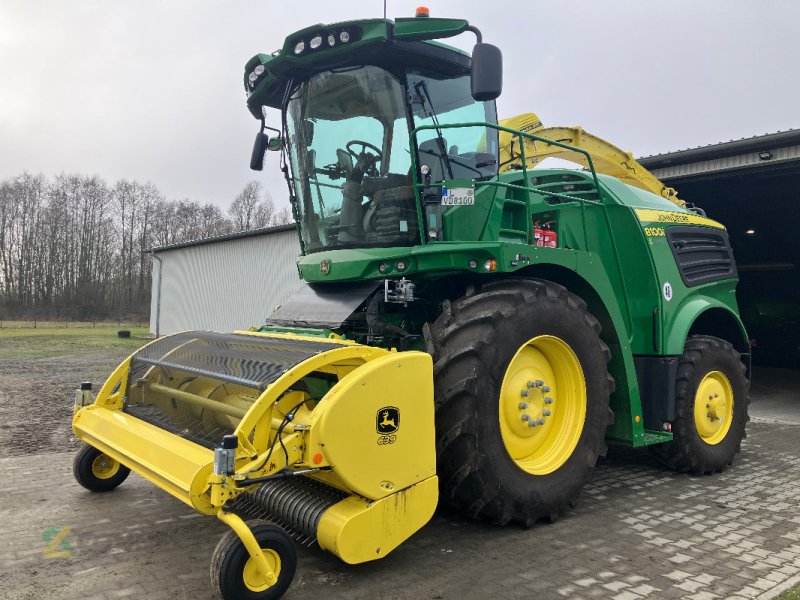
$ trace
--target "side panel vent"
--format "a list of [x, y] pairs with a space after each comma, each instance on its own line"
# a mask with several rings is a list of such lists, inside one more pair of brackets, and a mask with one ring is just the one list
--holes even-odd
[[734, 278], [738, 276], [732, 251], [726, 231], [697, 227], [668, 227], [666, 235], [683, 281], [687, 288], [723, 279]]

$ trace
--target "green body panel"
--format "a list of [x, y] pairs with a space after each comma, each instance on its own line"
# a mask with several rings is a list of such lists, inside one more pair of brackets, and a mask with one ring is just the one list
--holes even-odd
[[[608, 431], [608, 440], [639, 446], [671, 440], [671, 434], [644, 430], [640, 394], [633, 359], [634, 355], [680, 355], [690, 328], [698, 316], [710, 308], [725, 309], [738, 324], [743, 339], [747, 339], [735, 301], [736, 278], [690, 288], [684, 287], [666, 237], [648, 237], [634, 210], [638, 208], [692, 214], [667, 200], [626, 185], [613, 178], [600, 175], [601, 201], [568, 202], [551, 206], [533, 189], [527, 192], [489, 185], [477, 188], [475, 205], [451, 207], [443, 216], [445, 240], [409, 247], [332, 250], [301, 256], [298, 261], [301, 275], [308, 282], [322, 282], [407, 277], [415, 281], [443, 278], [460, 272], [493, 279], [504, 275], [535, 276], [542, 266], [557, 266], [576, 272], [595, 292], [605, 307], [616, 334], [617, 343], [610, 343], [612, 359], [609, 369], [617, 385], [611, 401], [616, 420]], [[528, 242], [533, 233], [525, 225], [541, 217], [556, 220], [560, 243], [568, 247], [551, 248], [535, 246]], [[533, 172], [540, 179], [550, 176], [566, 176], [590, 181], [590, 175], [569, 170], [538, 170]], [[500, 182], [523, 185], [519, 171], [500, 175]], [[674, 293], [670, 302], [663, 300], [662, 283], [669, 282]], [[497, 260], [497, 270], [489, 274], [482, 266], [488, 258]], [[320, 273], [320, 263], [326, 261], [330, 268], [326, 276]], [[659, 317], [658, 331], [654, 331], [653, 313], [657, 308]], [[408, 265], [402, 273], [394, 267], [399, 259]], [[471, 259], [479, 265], [475, 270], [469, 267]], [[652, 223], [664, 228], [672, 224]], [[386, 271], [378, 271], [383, 262]], [[520, 255], [530, 260], [518, 260]]]
[[[449, 281], [476, 283], [504, 277], [537, 277], [579, 285], [591, 311], [603, 322], [603, 338], [613, 353], [609, 369], [617, 384], [610, 403], [616, 417], [607, 434], [608, 440], [638, 447], [670, 440], [671, 433], [645, 430], [639, 384], [633, 359], [637, 356], [681, 356], [686, 339], [700, 316], [712, 309], [734, 324], [737, 339], [728, 340], [746, 353], [747, 338], [735, 300], [736, 277], [686, 288], [664, 231], [675, 225], [703, 228], [720, 226], [666, 199], [595, 173], [588, 153], [589, 172], [566, 169], [526, 169], [523, 143], [519, 169], [473, 180], [423, 181], [417, 157], [416, 136], [423, 131], [476, 127], [491, 128], [551, 144], [564, 145], [490, 123], [452, 123], [439, 126], [422, 126], [411, 130], [409, 144], [419, 224], [419, 241], [413, 246], [341, 248], [304, 253], [297, 261], [301, 279], [318, 284], [407, 278], [415, 284], [445, 290]], [[340, 57], [360, 55], [368, 47], [376, 51], [393, 38], [418, 41], [455, 35], [468, 29], [467, 21], [442, 19], [403, 19], [393, 23], [381, 19], [311, 27], [287, 37], [280, 54], [255, 56], [246, 66], [246, 76], [259, 63], [267, 68], [248, 98], [248, 108], [259, 118], [262, 105], [276, 106], [288, 73], [306, 73], [327, 69]], [[321, 31], [336, 31], [356, 25], [362, 33], [359, 41], [305, 56], [294, 56], [295, 42]], [[439, 203], [443, 189], [473, 188], [474, 204], [447, 207]], [[557, 248], [536, 245], [536, 224], [546, 224], [558, 237]], [[677, 215], [676, 222], [641, 221], [637, 208]], [[665, 298], [664, 285], [669, 284], [672, 296]], [[434, 221], [438, 230], [430, 236], [428, 229]], [[300, 228], [297, 201], [292, 206]], [[397, 268], [398, 260], [406, 264], [402, 271]]]

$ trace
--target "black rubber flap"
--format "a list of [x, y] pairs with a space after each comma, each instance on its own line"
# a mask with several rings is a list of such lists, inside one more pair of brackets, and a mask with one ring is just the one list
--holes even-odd
[[381, 281], [366, 281], [368, 282], [319, 284], [315, 285], [304, 284], [287, 302], [276, 310], [266, 321], [267, 325], [302, 327], [316, 327], [333, 329], [337, 328], [351, 316], [358, 308], [380, 285]]

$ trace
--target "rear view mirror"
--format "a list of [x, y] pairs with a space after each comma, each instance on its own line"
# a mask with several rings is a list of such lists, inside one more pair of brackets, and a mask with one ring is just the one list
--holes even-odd
[[265, 154], [270, 142], [269, 137], [263, 132], [259, 132], [255, 139], [250, 161], [250, 166], [251, 170], [258, 171], [264, 170], [263, 169]]
[[283, 147], [283, 141], [281, 136], [275, 136], [270, 138], [267, 146], [267, 150], [272, 151], [280, 151]]
[[473, 98], [478, 101], [484, 101], [495, 100], [502, 93], [502, 54], [499, 48], [493, 45], [485, 43], [477, 43], [474, 47], [472, 56], [471, 79], [471, 90]]

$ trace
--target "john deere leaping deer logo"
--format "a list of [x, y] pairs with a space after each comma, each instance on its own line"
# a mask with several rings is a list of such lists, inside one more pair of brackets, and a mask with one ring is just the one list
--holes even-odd
[[399, 414], [399, 409], [395, 407], [384, 407], [377, 412], [376, 423], [376, 429], [378, 434], [385, 435], [392, 434], [398, 431], [400, 423]]

